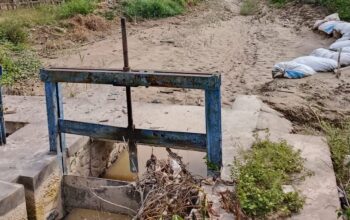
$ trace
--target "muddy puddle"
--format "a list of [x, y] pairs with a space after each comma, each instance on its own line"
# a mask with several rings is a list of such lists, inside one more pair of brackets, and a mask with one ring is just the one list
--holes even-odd
[[108, 212], [103, 212], [95, 210], [83, 209], [76, 208], [78, 209], [73, 209], [69, 214], [64, 220], [131, 220], [132, 218], [126, 215], [110, 213]]
[[[119, 156], [116, 162], [112, 166], [108, 168], [104, 177], [105, 178], [118, 180], [129, 181], [133, 181], [137, 178], [137, 174], [130, 172], [129, 155], [125, 149]], [[183, 162], [187, 165], [188, 170], [194, 175], [205, 177], [207, 174], [207, 170], [204, 158], [207, 154], [203, 152], [180, 150], [172, 149], [172, 151], [176, 153], [183, 158]], [[159, 147], [153, 147], [141, 145], [138, 145], [138, 154], [139, 168], [139, 172], [138, 176], [141, 177], [146, 170], [145, 166], [147, 161], [150, 157], [152, 153], [159, 159], [168, 159], [168, 153], [165, 148]]]

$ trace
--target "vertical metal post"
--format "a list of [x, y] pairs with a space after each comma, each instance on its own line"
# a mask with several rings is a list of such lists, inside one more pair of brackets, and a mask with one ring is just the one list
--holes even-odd
[[[128, 123], [129, 135], [128, 139], [129, 155], [130, 166], [131, 172], [135, 172], [134, 173], [138, 172], [137, 146], [133, 138], [134, 125], [133, 122], [132, 106], [131, 95], [131, 90], [130, 86], [126, 86], [127, 111], [128, 113]], [[126, 71], [130, 71], [128, 55], [127, 35], [126, 32], [126, 19], [121, 17], [122, 44], [123, 48], [123, 54], [124, 64], [123, 71], [128, 72]]]
[[[4, 110], [3, 106], [2, 93], [2, 88], [0, 84], [0, 145], [5, 145], [6, 143], [6, 131], [4, 119], [4, 115], [3, 110]], [[2, 69], [2, 66], [0, 66], [0, 76], [1, 78], [3, 73]]]
[[57, 154], [57, 158], [61, 169], [63, 173], [66, 173], [65, 159], [64, 155], [65, 141], [65, 135], [59, 132], [58, 123], [58, 119], [63, 116], [63, 112], [61, 96], [60, 91], [60, 86], [58, 83], [46, 82], [45, 83], [46, 102], [47, 110], [47, 114], [48, 126], [49, 136], [50, 152]]
[[[62, 170], [64, 174], [67, 174], [66, 157], [66, 142], [65, 133], [60, 132], [59, 127], [58, 129], [59, 140], [60, 146], [60, 150], [61, 154], [59, 159], [61, 160], [62, 164]], [[58, 119], [64, 119], [63, 100], [62, 90], [61, 85], [60, 83], [56, 83], [56, 91], [57, 96], [56, 101], [57, 99], [58, 113]], [[58, 122], [57, 123], [58, 125]]]
[[[207, 150], [208, 162], [215, 164], [220, 169], [222, 165], [222, 138], [221, 115], [221, 106], [220, 83], [221, 79], [218, 75], [217, 87], [214, 89], [205, 89], [205, 105], [206, 123], [207, 145]], [[207, 170], [211, 173], [214, 172], [214, 174], [221, 171], [219, 170]]]

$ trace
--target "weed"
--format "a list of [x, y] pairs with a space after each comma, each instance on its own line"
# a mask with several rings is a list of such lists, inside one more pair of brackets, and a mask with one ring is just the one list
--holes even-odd
[[[349, 20], [350, 22], [350, 1], [346, 0], [316, 0], [313, 2], [317, 5], [320, 5], [325, 7], [329, 9], [332, 12], [338, 12], [340, 16], [343, 20]], [[271, 3], [275, 6], [280, 7], [284, 6], [286, 3], [291, 2], [299, 2], [301, 1], [291, 0], [270, 0], [270, 4]]]
[[1, 24], [14, 21], [21, 24], [24, 27], [29, 27], [37, 25], [45, 25], [54, 23], [57, 19], [57, 8], [60, 6], [48, 5], [43, 5], [33, 8], [21, 8], [14, 10], [6, 11], [2, 11], [0, 18], [2, 18], [2, 20]]
[[334, 12], [338, 12], [340, 16], [343, 20], [350, 20], [350, 1], [346, 0], [316, 0], [316, 3], [323, 6], [327, 7], [330, 11]]
[[342, 125], [337, 127], [328, 123], [321, 122], [321, 126], [326, 135], [328, 145], [329, 145], [332, 160], [338, 184], [340, 189], [342, 189], [345, 197], [342, 202], [342, 207], [345, 209], [338, 211], [338, 217], [344, 217], [344, 219], [350, 219], [349, 194], [350, 196], [350, 166], [349, 162], [350, 148], [350, 122], [349, 120], [342, 123]]
[[237, 181], [237, 196], [240, 204], [244, 212], [251, 217], [263, 218], [271, 214], [275, 213], [281, 216], [288, 216], [292, 213], [299, 212], [304, 203], [304, 199], [296, 192], [284, 193], [282, 189], [282, 185], [287, 185], [292, 183], [293, 177], [300, 176], [305, 173], [304, 165], [304, 160], [300, 155], [300, 151], [295, 151], [285, 142], [275, 143], [268, 140], [258, 140], [251, 149], [243, 154], [243, 161], [235, 161], [235, 168], [231, 170], [233, 175]]
[[25, 48], [21, 48], [18, 46], [5, 46], [9, 44], [4, 45], [0, 47], [0, 63], [3, 68], [3, 74], [1, 80], [1, 84], [5, 85], [10, 86], [19, 81], [27, 79], [36, 75], [41, 64], [38, 58], [34, 54], [33, 52]]
[[18, 44], [25, 43], [27, 40], [28, 35], [26, 31], [24, 30], [23, 25], [20, 21], [12, 20], [5, 20], [4, 22], [0, 24], [0, 38], [2, 41], [6, 41], [6, 40], [11, 42], [14, 44]]
[[285, 5], [288, 1], [291, 1], [289, 0], [270, 0], [270, 3], [274, 5], [276, 7], [281, 7]]
[[92, 13], [96, 7], [97, 6], [96, 1], [92, 0], [69, 0], [71, 1], [67, 1], [60, 6], [58, 10], [58, 16], [61, 18], [68, 18], [78, 14], [85, 15]]
[[[338, 179], [342, 182], [347, 182], [350, 178], [349, 168], [349, 164], [346, 164], [345, 161], [347, 155], [350, 155], [350, 122], [344, 122], [341, 127], [336, 127], [330, 124], [323, 122], [322, 127], [326, 135], [327, 141], [330, 148], [333, 165], [335, 171]], [[350, 185], [348, 190], [346, 190], [350, 192]]]
[[208, 169], [212, 171], [220, 171], [220, 166], [218, 166], [218, 165], [214, 163], [209, 161], [208, 158], [208, 156], [206, 156], [202, 159], [204, 159]]
[[172, 16], [180, 14], [185, 11], [185, 2], [181, 0], [125, 0], [122, 6], [124, 14], [128, 17], [132, 19], [137, 18], [137, 19], [142, 18], [147, 18], [145, 19], [154, 18], [160, 18]]
[[240, 10], [240, 14], [243, 15], [251, 15], [255, 14], [258, 10], [258, 4], [257, 0], [244, 0], [242, 3]]

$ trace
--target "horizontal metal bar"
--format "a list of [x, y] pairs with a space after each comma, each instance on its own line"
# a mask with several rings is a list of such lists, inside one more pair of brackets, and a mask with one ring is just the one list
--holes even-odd
[[[133, 137], [136, 142], [149, 145], [168, 147], [180, 149], [193, 150], [206, 152], [206, 134], [196, 133], [183, 132], [165, 131], [154, 130], [140, 129], [135, 129], [133, 133]], [[128, 129], [126, 128], [98, 124], [74, 121], [66, 120], [59, 119], [59, 132], [87, 136], [98, 139], [102, 139], [120, 141], [126, 141], [128, 138]]]
[[[86, 68], [82, 67], [78, 68], [70, 67], [51, 67], [49, 68], [45, 68], [44, 70], [70, 70], [89, 71], [96, 71], [94, 70], [101, 71], [123, 71], [123, 69], [115, 68]], [[152, 70], [147, 69], [139, 70], [134, 69], [131, 71], [136, 72], [146, 72], [165, 73], [173, 73], [177, 74], [179, 73], [184, 74], [203, 75], [213, 75], [213, 73], [203, 72], [187, 72], [179, 71], [161, 70], [156, 70], [152, 69]]]
[[146, 86], [183, 88], [198, 89], [212, 89], [219, 88], [221, 83], [221, 79], [219, 74], [199, 73], [171, 72], [166, 71], [162, 72], [148, 71], [135, 71], [125, 72], [121, 70], [101, 69], [79, 69], [57, 68], [49, 68], [40, 70], [40, 77], [43, 82], [61, 82], [80, 83], [111, 84], [117, 86], [130, 86], [134, 87], [141, 86]]

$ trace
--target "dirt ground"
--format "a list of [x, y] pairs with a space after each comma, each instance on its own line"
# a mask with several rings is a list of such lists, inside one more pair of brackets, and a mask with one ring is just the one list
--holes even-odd
[[[310, 30], [310, 25], [316, 20], [325, 16], [324, 11], [307, 6], [289, 6], [288, 10], [274, 9], [261, 5], [259, 14], [252, 16], [240, 16], [240, 0], [209, 0], [202, 3], [197, 7], [185, 15], [165, 19], [128, 23], [128, 34], [130, 66], [134, 69], [153, 69], [208, 72], [219, 71], [222, 75], [222, 102], [224, 107], [230, 106], [237, 94], [256, 94], [274, 108], [282, 112], [296, 124], [296, 131], [306, 130], [304, 124], [311, 124], [316, 122], [315, 115], [336, 122], [350, 115], [350, 71], [344, 73], [339, 80], [331, 73], [320, 73], [310, 77], [296, 80], [284, 79], [272, 79], [271, 72], [273, 65], [278, 62], [290, 60], [299, 56], [307, 55], [315, 49], [322, 47], [326, 48], [335, 40]], [[46, 66], [112, 68], [121, 68], [123, 64], [120, 29], [119, 25], [114, 25], [115, 30], [102, 40], [73, 50], [66, 50], [57, 58], [43, 60]], [[133, 93], [133, 101], [202, 105], [204, 98], [203, 93], [199, 91], [180, 90], [157, 88], [134, 88]], [[69, 96], [74, 96], [80, 93], [84, 93], [90, 87], [75, 87], [68, 84]], [[43, 90], [39, 87], [35, 93], [41, 95]], [[103, 90], [93, 90], [98, 93], [103, 97]]]

